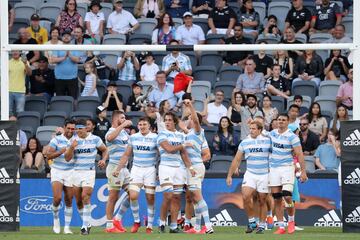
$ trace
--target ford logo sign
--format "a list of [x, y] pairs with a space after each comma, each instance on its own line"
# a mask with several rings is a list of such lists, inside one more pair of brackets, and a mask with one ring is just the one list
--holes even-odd
[[[52, 214], [52, 207], [53, 197], [47, 196], [29, 196], [24, 198], [20, 199], [20, 211], [27, 213], [34, 214]], [[63, 203], [61, 203], [59, 207], [60, 210], [63, 206]]]

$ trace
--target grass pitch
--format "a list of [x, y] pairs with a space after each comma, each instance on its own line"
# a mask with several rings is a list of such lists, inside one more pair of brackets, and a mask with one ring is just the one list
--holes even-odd
[[138, 234], [127, 233], [119, 234], [108, 234], [103, 232], [103, 228], [100, 227], [92, 228], [90, 236], [83, 236], [79, 235], [80, 228], [76, 227], [72, 227], [73, 235], [67, 235], [61, 234], [57, 235], [52, 233], [52, 228], [48, 227], [22, 227], [20, 232], [0, 232], [0, 239], [19, 240], [54, 240], [80, 239], [103, 240], [119, 239], [134, 240], [147, 240], [151, 239], [170, 240], [184, 239], [188, 240], [197, 239], [215, 239], [234, 240], [238, 239], [245, 240], [245, 239], [268, 240], [290, 239], [295, 240], [315, 240], [324, 239], [329, 240], [333, 239], [335, 240], [342, 239], [351, 240], [353, 239], [360, 240], [360, 234], [353, 233], [355, 234], [342, 233], [341, 228], [323, 228], [305, 227], [305, 231], [299, 231], [292, 235], [287, 234], [281, 236], [272, 234], [273, 231], [266, 231], [266, 233], [262, 235], [256, 234], [255, 233], [249, 234], [244, 234], [245, 226], [239, 227], [215, 227], [215, 233], [211, 235], [174, 234], [159, 234], [156, 227], [153, 234], [149, 235], [144, 232], [145, 228], [143, 226]]

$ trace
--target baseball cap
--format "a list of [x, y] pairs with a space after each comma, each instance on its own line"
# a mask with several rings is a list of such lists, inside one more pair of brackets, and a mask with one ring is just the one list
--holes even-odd
[[30, 19], [33, 20], [38, 20], [36, 21], [40, 20], [40, 16], [37, 14], [32, 14]]
[[96, 114], [99, 114], [107, 109], [106, 107], [105, 109], [105, 107], [101, 105], [97, 107], [96, 110]]
[[113, 2], [114, 4], [118, 3], [122, 3], [124, 1], [120, 0], [114, 0]]
[[40, 56], [40, 58], [36, 61], [41, 62], [42, 61], [48, 63], [48, 58], [45, 56]]
[[71, 35], [72, 33], [71, 29], [67, 28], [67, 30], [66, 28], [62, 34], [62, 36], [67, 35], [65, 34]]
[[116, 88], [117, 85], [115, 81], [110, 81], [107, 86], [107, 87], [111, 86], [115, 86]]
[[137, 83], [133, 83], [132, 86], [132, 88], [138, 87], [142, 88], [142, 85]]
[[183, 18], [188, 17], [186, 16], [191, 16], [192, 18], [193, 14], [190, 12], [188, 11], [183, 14]]

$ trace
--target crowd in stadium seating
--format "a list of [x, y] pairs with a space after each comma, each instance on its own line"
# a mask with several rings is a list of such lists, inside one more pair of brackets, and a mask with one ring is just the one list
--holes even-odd
[[[352, 101], [352, 60], [347, 50], [317, 51], [277, 51], [273, 53], [265, 51], [213, 52], [194, 53], [174, 51], [167, 53], [125, 51], [121, 53], [108, 52], [62, 51], [33, 51], [23, 52], [13, 51], [9, 65], [10, 81], [10, 116], [17, 116], [21, 128], [29, 134], [22, 166], [42, 170], [44, 159], [40, 160], [41, 146], [48, 143], [49, 137], [38, 140], [29, 136], [40, 136], [42, 126], [59, 126], [66, 117], [89, 118], [89, 130], [102, 137], [110, 125], [108, 120], [113, 110], [124, 110], [135, 123], [140, 116], [147, 115], [153, 119], [153, 129], [159, 131], [164, 128], [162, 117], [165, 112], [174, 111], [186, 121], [187, 113], [181, 111], [182, 95], [186, 92], [192, 92], [195, 107], [204, 117], [206, 135], [214, 155], [234, 155], [238, 144], [249, 132], [247, 122], [257, 116], [264, 116], [267, 131], [276, 127], [276, 115], [288, 109], [292, 128], [299, 133], [305, 154], [313, 166], [308, 169], [336, 169], [338, 153], [329, 149], [336, 144], [340, 121], [351, 119]], [[352, 43], [352, 1], [307, 0], [259, 1], [246, 0], [235, 2], [223, 0], [193, 0], [191, 6], [188, 0], [139, 0], [135, 3], [123, 0], [107, 1], [92, 0], [34, 1], [22, 1], [9, 8], [9, 24], [10, 40], [17, 44], [164, 44], [176, 45], [213, 44], [257, 44], [280, 43], [287, 44], [312, 42], [333, 43]], [[45, 108], [41, 113], [38, 102], [45, 102]], [[69, 108], [64, 110], [65, 103], [69, 103]]]

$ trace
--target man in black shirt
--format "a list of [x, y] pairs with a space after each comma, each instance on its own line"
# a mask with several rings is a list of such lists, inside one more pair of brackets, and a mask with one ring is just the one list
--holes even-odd
[[107, 108], [108, 111], [121, 110], [123, 110], [123, 99], [121, 94], [117, 92], [117, 86], [115, 81], [110, 81], [107, 87], [107, 92], [103, 95], [102, 100], [102, 106], [106, 108]]
[[229, 38], [229, 36], [233, 35], [233, 26], [234, 26], [236, 22], [237, 16], [233, 9], [228, 6], [227, 4], [227, 0], [218, 0], [216, 3], [216, 7], [210, 12], [208, 20], [208, 24], [210, 29], [208, 33], [217, 34], [226, 34]]
[[300, 132], [299, 136], [301, 143], [303, 152], [305, 156], [312, 155], [313, 155], [320, 144], [319, 137], [315, 133], [308, 129], [309, 124], [309, 120], [306, 118], [302, 118], [300, 121]]
[[296, 33], [302, 33], [307, 34], [310, 26], [311, 18], [311, 13], [308, 9], [303, 6], [303, 0], [293, 0], [292, 3], [293, 6], [289, 11], [285, 20], [285, 30], [289, 27], [293, 27]]
[[[290, 27], [286, 29], [284, 33], [284, 39], [282, 39], [281, 43], [288, 44], [302, 44], [302, 42], [296, 39], [295, 36], [295, 32], [294, 28]], [[294, 63], [295, 63], [298, 57], [303, 55], [303, 52], [298, 50], [294, 50], [296, 51], [288, 51], [288, 54], [290, 58], [292, 58]]]
[[[18, 30], [18, 34], [19, 38], [16, 40], [15, 40], [13, 44], [38, 44], [36, 40], [32, 38], [31, 37], [30, 33], [25, 29], [27, 28], [21, 28]], [[40, 52], [38, 51], [23, 51], [23, 54], [26, 54], [26, 57], [30, 64], [32, 65], [38, 60], [40, 56]]]
[[107, 112], [106, 113], [106, 108], [101, 105], [96, 108], [97, 117], [95, 120], [95, 124], [94, 135], [98, 136], [103, 140], [101, 141], [105, 142], [105, 136], [111, 125], [110, 121], [106, 118]]
[[[272, 58], [267, 55], [266, 56], [266, 51], [262, 50], [260, 50], [257, 55], [253, 56], [253, 59], [256, 65], [256, 67], [255, 71], [263, 73], [265, 79], [270, 77], [271, 75], [271, 69], [274, 63], [274, 62], [273, 58]], [[261, 44], [267, 44], [267, 42], [263, 40], [256, 43]]]
[[289, 81], [280, 75], [281, 69], [280, 65], [276, 64], [272, 66], [272, 76], [266, 80], [265, 87], [265, 88], [270, 95], [280, 96], [286, 99], [287, 99], [290, 94], [290, 92]]
[[199, 17], [207, 18], [210, 12], [214, 7], [215, 5], [215, 1], [213, 0], [194, 0], [192, 6], [192, 10], [193, 14]]
[[55, 79], [54, 72], [53, 70], [48, 68], [48, 60], [45, 56], [41, 56], [39, 60], [38, 61], [38, 69], [33, 70], [31, 75], [30, 76], [30, 94], [45, 96], [49, 102], [52, 96], [53, 96], [54, 90], [54, 85]]
[[[137, 98], [141, 96], [143, 96], [142, 91], [142, 85], [135, 83], [132, 85], [132, 89], [133, 93], [132, 94], [129, 98], [127, 103], [126, 112], [135, 111], [143, 111], [145, 110], [145, 106], [144, 106], [139, 102], [136, 101]], [[143, 98], [146, 99], [146, 97]]]
[[312, 18], [310, 26], [310, 34], [317, 33], [315, 32], [320, 32], [331, 33], [332, 34], [336, 25], [341, 23], [342, 19], [342, 14], [339, 7], [336, 2], [335, 4], [334, 2], [330, 3], [330, 0], [322, 0], [322, 4], [321, 5], [317, 5], [313, 15]]
[[[244, 68], [245, 61], [249, 56], [253, 54], [253, 52], [251, 51], [243, 51], [235, 52], [227, 51], [224, 60], [225, 62], [231, 65], [237, 65], [243, 68]], [[236, 23], [234, 27], [234, 36], [229, 38], [225, 39], [225, 44], [251, 44], [251, 41], [243, 36], [243, 27], [240, 23]]]

